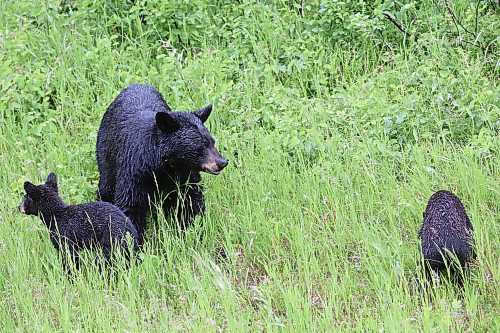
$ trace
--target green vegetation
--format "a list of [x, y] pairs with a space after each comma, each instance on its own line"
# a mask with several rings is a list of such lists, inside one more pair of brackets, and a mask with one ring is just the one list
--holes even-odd
[[[105, 332], [226, 331], [383, 331], [402, 332], [499, 331], [500, 142], [498, 5], [496, 0], [372, 1], [280, 1], [138, 0], [0, 1], [0, 332], [101, 331]], [[151, 224], [142, 260], [128, 271], [119, 268], [117, 280], [102, 279], [91, 264], [70, 282], [63, 271], [61, 262], [40, 219], [18, 214], [25, 179], [39, 184], [51, 170], [58, 174], [61, 195], [69, 204], [94, 200], [98, 177], [94, 153], [97, 129], [104, 111], [121, 89], [136, 81], [156, 85], [174, 110], [192, 110], [212, 101], [215, 110], [208, 124], [220, 150], [231, 162], [219, 177], [204, 175], [208, 213], [182, 237], [168, 218]], [[432, 296], [413, 291], [412, 283], [419, 252], [418, 232], [427, 200], [438, 189], [450, 189], [462, 199], [474, 224], [478, 255], [470, 282], [462, 292], [442, 280]]]

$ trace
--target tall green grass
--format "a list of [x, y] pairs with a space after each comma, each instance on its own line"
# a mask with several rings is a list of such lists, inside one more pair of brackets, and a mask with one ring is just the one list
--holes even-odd
[[[497, 60], [472, 47], [462, 48], [455, 45], [437, 19], [440, 11], [430, 3], [412, 9], [412, 15], [423, 22], [418, 43], [403, 39], [388, 21], [381, 35], [363, 35], [353, 27], [335, 38], [335, 25], [319, 14], [320, 4], [312, 1], [302, 17], [285, 2], [261, 2], [195, 1], [195, 5], [153, 1], [147, 16], [141, 3], [81, 0], [74, 10], [63, 11], [59, 1], [5, 1], [0, 4], [0, 307], [1, 331], [159, 331], [427, 331], [498, 331], [500, 182], [498, 132], [500, 121]], [[73, 204], [94, 200], [98, 177], [94, 153], [97, 130], [103, 113], [121, 89], [134, 82], [155, 84], [174, 110], [192, 110], [212, 101], [215, 110], [207, 124], [221, 151], [231, 162], [220, 176], [204, 175], [207, 211], [184, 235], [167, 216], [150, 222], [142, 259], [128, 270], [118, 267], [117, 279], [101, 278], [90, 255], [83, 271], [68, 280], [43, 224], [36, 218], [18, 214], [24, 180], [41, 182], [51, 170], [58, 174], [62, 199]], [[413, 288], [419, 253], [418, 232], [427, 200], [438, 189], [450, 189], [461, 198], [474, 225], [477, 253], [469, 283], [461, 291], [443, 280], [429, 295]], [[471, 12], [466, 1], [458, 1], [460, 14]], [[492, 20], [485, 8], [483, 23]]]

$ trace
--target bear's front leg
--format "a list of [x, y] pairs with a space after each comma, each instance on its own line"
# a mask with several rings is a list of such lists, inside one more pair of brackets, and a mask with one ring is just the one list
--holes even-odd
[[183, 185], [178, 191], [172, 192], [163, 200], [163, 209], [165, 216], [174, 215], [180, 229], [184, 230], [193, 224], [194, 218], [199, 214], [204, 212], [204, 199], [201, 185]]
[[200, 185], [186, 185], [187, 189], [186, 193], [182, 201], [180, 208], [177, 213], [177, 217], [180, 224], [181, 229], [184, 230], [193, 224], [195, 217], [200, 214], [204, 214], [205, 209], [203, 191], [203, 187]]
[[60, 249], [62, 253], [63, 267], [69, 277], [73, 276], [72, 275], [70, 260], [72, 260], [75, 268], [77, 270], [79, 270], [80, 266], [79, 254], [75, 244], [71, 241], [67, 240], [62, 242], [62, 247], [61, 245]]
[[130, 220], [135, 227], [137, 231], [138, 235], [138, 245], [142, 247], [144, 240], [144, 235], [146, 230], [147, 220], [147, 211], [142, 207], [133, 207], [131, 208], [127, 208], [123, 210], [125, 214]]

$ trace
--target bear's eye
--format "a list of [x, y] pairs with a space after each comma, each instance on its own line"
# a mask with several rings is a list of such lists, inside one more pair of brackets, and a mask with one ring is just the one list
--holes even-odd
[[33, 199], [26, 194], [24, 197], [24, 202], [28, 205], [34, 204], [33, 203]]

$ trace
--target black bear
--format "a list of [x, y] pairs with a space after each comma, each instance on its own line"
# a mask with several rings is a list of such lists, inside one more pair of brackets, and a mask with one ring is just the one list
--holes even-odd
[[425, 265], [426, 276], [430, 279], [433, 271], [436, 273], [446, 271], [448, 266], [453, 279], [461, 285], [463, 281], [461, 271], [468, 275], [469, 269], [469, 264], [473, 255], [473, 227], [459, 198], [452, 193], [448, 191], [441, 190], [433, 194], [430, 198], [423, 216], [423, 223], [419, 232], [419, 237], [421, 241], [422, 252]]
[[27, 181], [23, 184], [26, 194], [22, 202], [19, 206], [20, 211], [28, 215], [36, 215], [40, 217], [49, 230], [50, 238], [56, 250], [62, 251], [64, 268], [69, 272], [68, 260], [66, 250], [67, 249], [78, 269], [79, 265], [79, 250], [87, 248], [100, 248], [107, 263], [112, 259], [114, 247], [119, 248], [128, 260], [130, 256], [126, 235], [130, 235], [133, 241], [133, 251], [138, 251], [138, 236], [135, 227], [119, 208], [109, 203], [101, 202], [94, 202], [77, 205], [66, 205], [59, 195], [56, 175], [52, 172], [48, 176], [46, 183], [38, 186]]
[[207, 120], [212, 110], [211, 105], [194, 112], [172, 112], [160, 93], [152, 86], [134, 84], [123, 90], [106, 110], [99, 128], [96, 149], [97, 162], [100, 175], [99, 184], [99, 192], [101, 200], [116, 204], [130, 218], [138, 231], [140, 244], [142, 244], [146, 225], [146, 219], [151, 210], [151, 202], [160, 203], [166, 215], [176, 211], [181, 228], [186, 228], [193, 220], [196, 215], [204, 211], [203, 189], [200, 183], [200, 170], [214, 175], [219, 174], [229, 162], [214, 148], [215, 141], [203, 123]]

